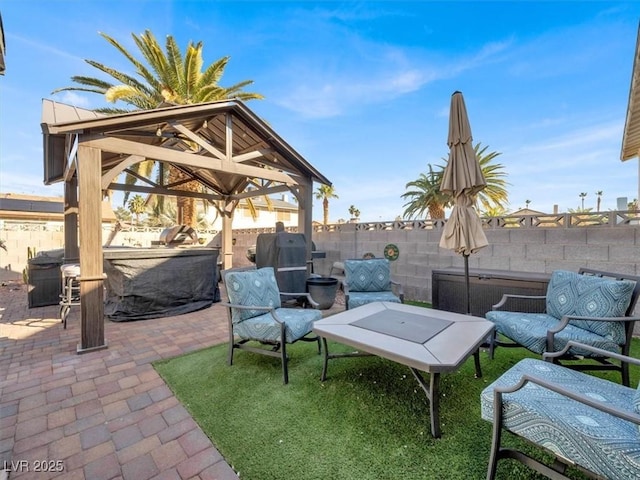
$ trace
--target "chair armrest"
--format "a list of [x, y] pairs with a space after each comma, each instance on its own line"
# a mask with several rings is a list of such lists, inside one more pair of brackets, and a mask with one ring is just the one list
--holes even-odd
[[640, 366], [640, 359], [638, 359], [595, 347], [595, 346], [584, 344], [574, 340], [569, 340], [562, 350], [555, 352], [545, 352], [542, 356], [543, 360], [547, 361], [551, 361], [555, 358], [561, 357], [567, 353], [572, 347], [590, 351], [598, 355], [615, 359], [633, 365]]
[[546, 296], [533, 296], [529, 295], [507, 294], [503, 294], [501, 300], [496, 304], [492, 306], [492, 310], [500, 310], [505, 309], [507, 303], [511, 300], [521, 300], [542, 301], [546, 300]]
[[[271, 314], [271, 315], [277, 323], [281, 324], [282, 322], [277, 316], [275, 312], [276, 309], [272, 307], [258, 306], [252, 306], [233, 304], [226, 302], [220, 302], [220, 305], [227, 307], [230, 309], [249, 310], [262, 310], [266, 312]], [[231, 321], [231, 314], [229, 314], [229, 321]]]
[[299, 297], [305, 297], [307, 302], [315, 309], [319, 308], [320, 304], [314, 301], [310, 294], [306, 292], [302, 293], [282, 292], [280, 292], [280, 295], [285, 296], [289, 296], [298, 298]]
[[393, 287], [391, 288], [396, 287], [398, 297], [399, 297], [402, 303], [404, 303], [404, 294], [403, 285], [399, 282], [392, 280], [390, 282], [392, 286]]
[[547, 331], [547, 351], [553, 351], [554, 345], [554, 339], [555, 335], [565, 329], [571, 320], [603, 321], [608, 322], [627, 322], [632, 321], [634, 322], [640, 320], [638, 317], [594, 317], [570, 315], [565, 315], [560, 320], [557, 326]]
[[640, 425], [640, 415], [623, 410], [592, 398], [580, 395], [555, 383], [550, 382], [542, 378], [527, 374], [524, 374], [518, 383], [514, 385], [494, 388], [494, 415], [502, 413], [502, 395], [505, 393], [512, 393], [518, 391], [530, 382], [539, 386], [567, 397], [575, 401], [638, 425]]
[[562, 323], [566, 317], [567, 323], [571, 320], [584, 320], [593, 321], [616, 322], [627, 322], [632, 321], [634, 322], [640, 320], [640, 317], [626, 317], [628, 316], [620, 317], [597, 317], [585, 316], [569, 315], [565, 315], [561, 320]]
[[220, 302], [219, 305], [231, 308], [234, 308], [244, 310], [260, 310], [271, 311], [276, 310], [272, 307], [258, 306], [245, 305], [233, 304], [226, 302]]

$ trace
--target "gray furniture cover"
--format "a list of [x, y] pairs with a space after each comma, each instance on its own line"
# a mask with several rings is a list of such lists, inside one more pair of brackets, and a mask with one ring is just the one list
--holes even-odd
[[114, 321], [129, 321], [164, 317], [184, 314], [205, 308], [220, 300], [217, 282], [217, 262], [218, 250], [210, 248], [190, 248], [182, 249], [159, 248], [155, 249], [141, 249], [105, 250], [104, 257], [105, 284], [107, 292], [105, 302], [105, 316]]
[[282, 232], [263, 234], [258, 235], [256, 243], [256, 268], [273, 267], [275, 272], [278, 287], [281, 292], [302, 293], [306, 291], [307, 265], [305, 236], [301, 234]]

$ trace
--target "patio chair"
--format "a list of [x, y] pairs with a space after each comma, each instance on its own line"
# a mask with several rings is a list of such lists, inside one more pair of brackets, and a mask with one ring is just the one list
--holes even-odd
[[[265, 267], [258, 269], [232, 269], [222, 272], [229, 302], [221, 304], [227, 307], [229, 334], [229, 343], [228, 364], [233, 365], [234, 349], [240, 349], [281, 359], [284, 384], [288, 384], [288, 360], [286, 346], [299, 340], [304, 341], [317, 342], [319, 354], [320, 352], [320, 339], [316, 336], [309, 336], [313, 327], [313, 322], [322, 318], [322, 313], [316, 309], [319, 305], [306, 293], [288, 293], [279, 291], [273, 267]], [[298, 308], [283, 308], [280, 296], [291, 296], [297, 298], [305, 298], [305, 303], [315, 308], [310, 309]], [[253, 346], [256, 342], [263, 346]]]
[[[551, 479], [569, 479], [565, 469], [570, 465], [586, 473], [588, 478], [609, 479], [640, 479], [640, 388], [630, 388], [605, 379], [580, 372], [552, 363], [553, 359], [566, 355], [570, 349], [590, 352], [593, 356], [611, 355], [621, 362], [640, 366], [640, 360], [606, 351], [570, 340], [562, 351], [553, 353], [545, 353], [542, 360], [530, 358], [522, 359], [482, 391], [480, 397], [482, 418], [493, 423], [493, 434], [486, 480], [495, 479], [498, 461], [504, 459], [516, 460]], [[507, 431], [555, 457], [552, 461], [543, 462], [540, 455], [533, 457], [531, 453], [502, 445], [502, 431]], [[510, 440], [509, 445], [518, 445]]]
[[[560, 351], [572, 340], [597, 347], [600, 353], [573, 348], [567, 351], [565, 355], [552, 357], [555, 364], [570, 361], [569, 367], [578, 370], [620, 370], [624, 386], [629, 386], [629, 373], [627, 363], [613, 362], [602, 351], [617, 353], [628, 356], [635, 322], [640, 318], [632, 316], [640, 293], [640, 277], [610, 273], [589, 269], [581, 269], [578, 273], [560, 270], [553, 271], [545, 296], [504, 295], [499, 303], [493, 306], [493, 310], [486, 313], [486, 318], [496, 324], [495, 334], [490, 338], [490, 355], [492, 359], [496, 346], [523, 347], [537, 354]], [[507, 310], [512, 303], [517, 303], [520, 311]], [[532, 306], [527, 310], [525, 301], [537, 302], [538, 306]], [[499, 334], [508, 340], [498, 339]]]
[[404, 303], [404, 294], [402, 285], [398, 282], [393, 281], [390, 276], [390, 264], [388, 259], [352, 259], [344, 261], [345, 273], [345, 279], [343, 285], [346, 309], [352, 309], [372, 302], [381, 301], [397, 303]]
[[342, 291], [345, 278], [345, 269], [344, 262], [338, 261], [335, 261], [330, 268], [329, 274], [328, 276], [338, 279], [339, 289]]

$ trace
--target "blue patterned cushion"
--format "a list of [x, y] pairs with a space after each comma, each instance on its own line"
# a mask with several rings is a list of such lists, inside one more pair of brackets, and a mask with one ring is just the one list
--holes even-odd
[[369, 259], [365, 260], [345, 260], [345, 270], [346, 282], [350, 291], [365, 292], [374, 292], [387, 291], [391, 290], [390, 271], [390, 265], [388, 259]]
[[[265, 307], [280, 308], [281, 304], [280, 295], [275, 276], [273, 267], [265, 267], [256, 270], [238, 271], [229, 271], [225, 276], [226, 288], [230, 303], [239, 305]], [[250, 318], [265, 314], [265, 310], [256, 310], [232, 309], [232, 319], [233, 323], [238, 323]]]
[[400, 299], [392, 291], [384, 291], [380, 292], [349, 292], [348, 308], [351, 309], [373, 302], [382, 301], [387, 302], [400, 303]]
[[[322, 314], [319, 310], [311, 309], [287, 308], [280, 308], [275, 311], [276, 316], [285, 324], [285, 340], [288, 344], [294, 342], [312, 331], [313, 326], [313, 322], [322, 318]], [[246, 339], [256, 339], [264, 341], [280, 341], [280, 324], [276, 322], [271, 313], [266, 313], [246, 320], [234, 326], [234, 333], [240, 337]]]
[[[629, 305], [635, 282], [624, 280], [614, 280], [562, 270], [553, 271], [548, 288], [546, 303], [547, 313], [559, 319], [565, 315], [573, 315], [595, 317], [619, 317], [624, 316]], [[625, 342], [624, 324], [616, 322], [605, 322], [578, 320], [571, 320], [572, 324], [621, 344]]]
[[[493, 322], [498, 333], [502, 334], [533, 352], [540, 354], [546, 351], [546, 341], [547, 331], [557, 326], [559, 319], [543, 313], [530, 313], [499, 311], [490, 311], [485, 315], [486, 319]], [[566, 328], [555, 334], [554, 339], [554, 351], [562, 350], [569, 340], [574, 340], [604, 349], [615, 353], [620, 351], [618, 344], [611, 339], [570, 324]], [[593, 356], [593, 352], [572, 348], [569, 353], [576, 355]]]
[[[612, 416], [528, 382], [525, 387], [514, 393], [503, 394], [503, 411], [504, 428], [550, 450], [559, 456], [569, 459], [604, 478], [629, 479], [640, 479], [640, 442], [636, 425]], [[485, 389], [481, 394], [481, 415], [484, 420], [493, 421], [494, 386], [511, 386], [517, 384], [524, 373], [547, 380], [587, 397], [600, 401], [631, 413], [635, 389], [547, 362], [534, 359], [523, 359]]]

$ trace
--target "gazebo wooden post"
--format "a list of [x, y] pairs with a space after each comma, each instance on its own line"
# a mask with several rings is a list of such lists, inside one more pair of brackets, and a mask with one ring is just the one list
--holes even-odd
[[102, 238], [102, 216], [101, 203], [102, 199], [101, 180], [101, 150], [81, 145], [78, 150], [78, 166], [77, 171], [79, 192], [80, 262], [81, 267], [80, 284], [81, 326], [81, 342], [78, 346], [77, 353], [82, 353], [102, 349], [107, 347], [104, 336], [104, 289]]
[[[298, 231], [305, 235], [306, 245], [306, 257], [309, 262], [312, 260], [312, 211], [313, 199], [312, 180], [309, 178], [305, 178], [305, 183], [300, 185], [299, 192], [299, 204], [298, 227]], [[311, 263], [308, 263], [308, 276], [311, 272]]]
[[78, 226], [78, 206], [77, 183], [77, 179], [75, 176], [64, 182], [64, 263], [77, 263], [79, 259]]
[[221, 250], [222, 260], [221, 258], [222, 268], [225, 270], [232, 268], [233, 264], [233, 234], [232, 227], [233, 211], [234, 205], [230, 202], [225, 202], [222, 218], [222, 235]]

